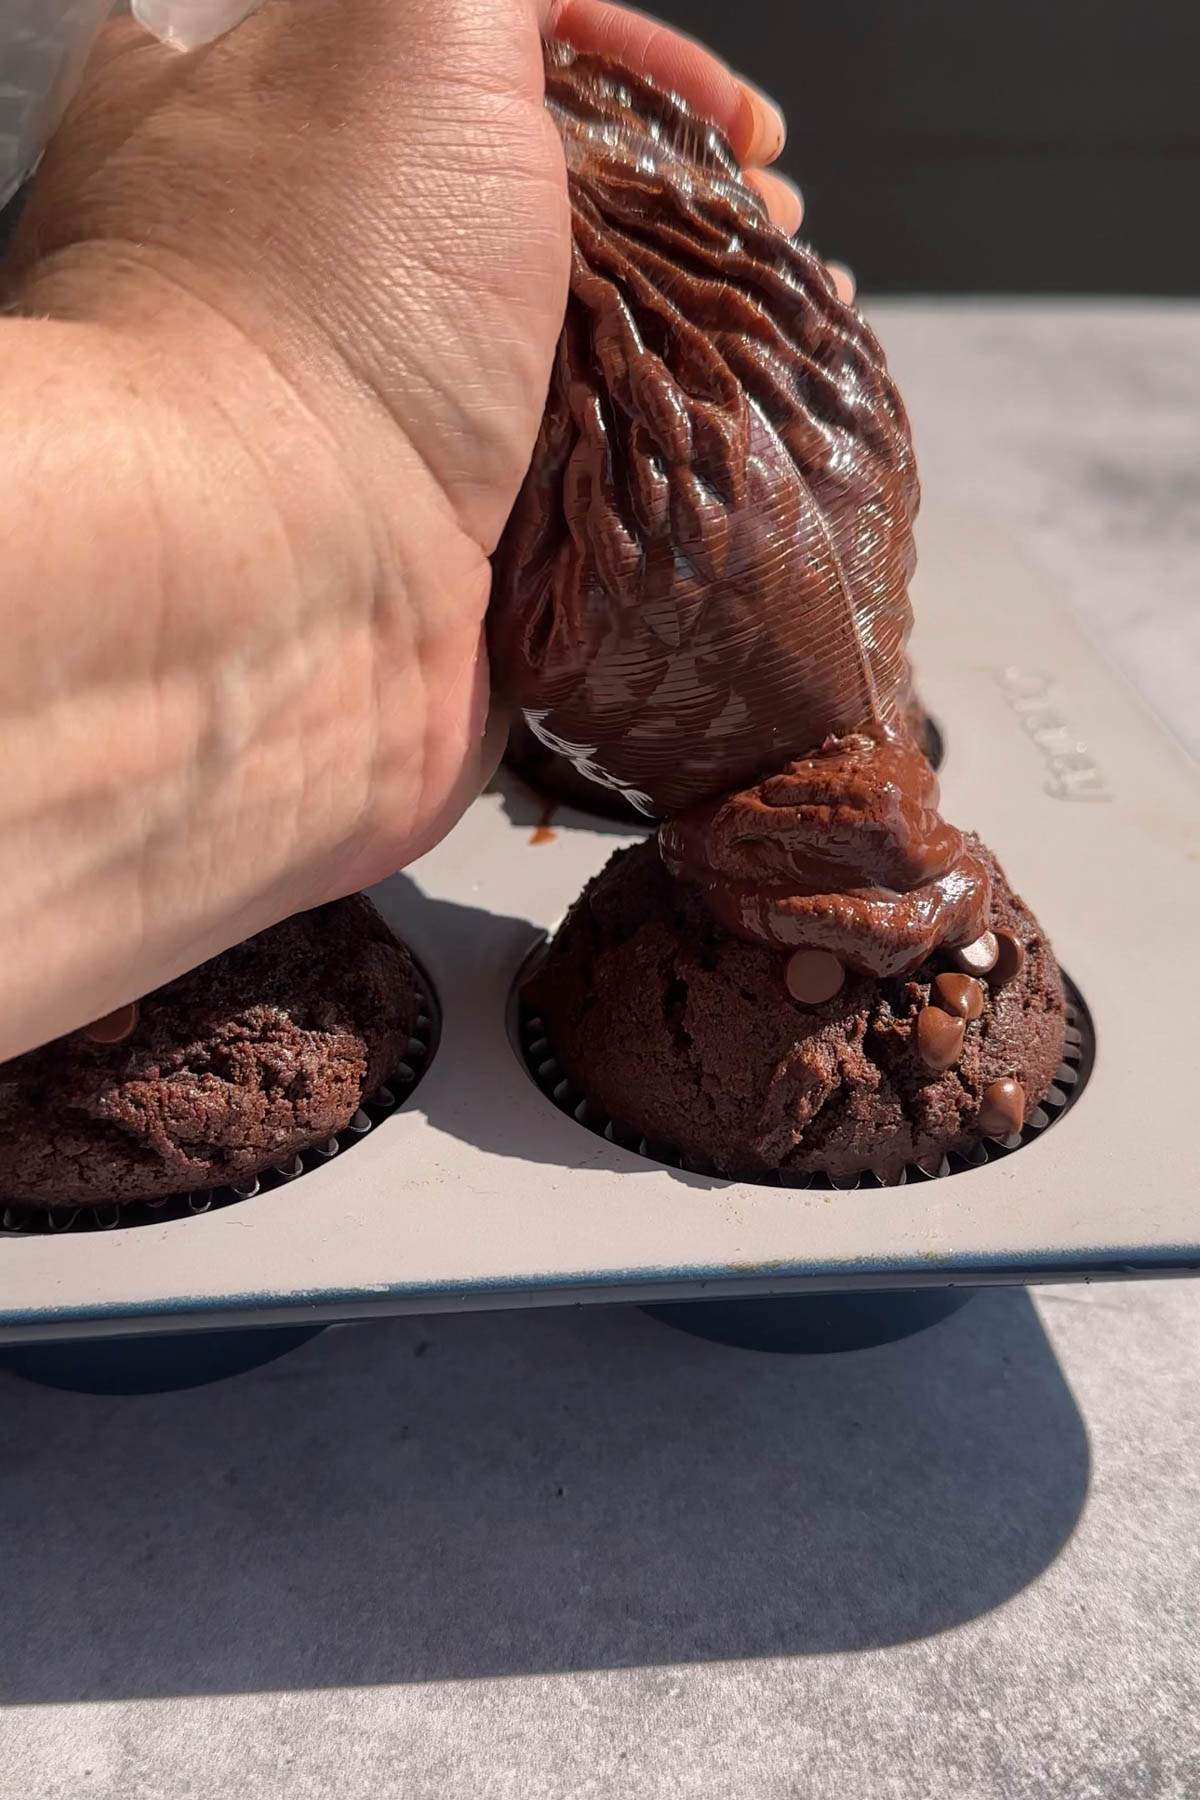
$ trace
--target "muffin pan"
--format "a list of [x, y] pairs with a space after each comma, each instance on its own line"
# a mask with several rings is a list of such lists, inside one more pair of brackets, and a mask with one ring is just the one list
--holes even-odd
[[1077, 986], [1081, 1043], [1088, 1014], [1095, 1030], [1095, 1067], [1034, 1143], [954, 1172], [887, 1188], [781, 1187], [732, 1182], [662, 1164], [584, 1128], [533, 1083], [511, 1034], [510, 1000], [519, 971], [592, 873], [636, 831], [562, 808], [553, 813], [515, 779], [503, 775], [440, 848], [373, 894], [426, 971], [441, 1031], [421, 1080], [397, 1105], [370, 1108], [345, 1137], [354, 1154], [312, 1154], [296, 1178], [120, 1220], [137, 1229], [30, 1231], [17, 1219], [0, 1242], [0, 1343], [502, 1306], [829, 1291], [1186, 1272], [1200, 1270], [1192, 1061], [1186, 1031], [1200, 999], [1194, 921], [1200, 914], [1200, 784], [1195, 767], [1088, 645], [1050, 587], [986, 521], [928, 511], [923, 520], [914, 653], [924, 696], [946, 731], [945, 812], [989, 842], [1030, 899]]

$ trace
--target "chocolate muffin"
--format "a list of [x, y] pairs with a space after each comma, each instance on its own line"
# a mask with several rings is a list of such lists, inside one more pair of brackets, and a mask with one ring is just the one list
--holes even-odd
[[365, 896], [357, 895], [295, 916], [224, 953], [103, 1021], [0, 1065], [0, 1200], [42, 1208], [142, 1200], [241, 1182], [338, 1132], [350, 1122], [363, 1099], [401, 1063], [418, 1016], [418, 990], [412, 960]]
[[910, 974], [881, 978], [846, 968], [836, 994], [820, 1000], [823, 951], [781, 952], [736, 936], [718, 922], [693, 885], [671, 878], [654, 839], [617, 853], [587, 887], [557, 935], [535, 982], [534, 997], [554, 1053], [571, 1082], [613, 1121], [722, 1174], [750, 1179], [775, 1171], [848, 1175], [870, 1169], [891, 1180], [904, 1168], [1018, 1129], [1052, 1081], [1063, 1051], [1063, 989], [1054, 955], [1038, 925], [985, 847], [971, 837], [965, 843], [990, 877], [990, 928], [997, 941], [992, 970], [978, 977], [964, 971], [959, 953], [940, 948]]

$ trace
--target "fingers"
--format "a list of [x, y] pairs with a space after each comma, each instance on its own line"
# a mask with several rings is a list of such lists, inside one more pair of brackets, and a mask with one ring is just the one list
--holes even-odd
[[[802, 192], [796, 184], [775, 171], [749, 169], [744, 172], [744, 181], [762, 196], [773, 224], [790, 236], [796, 235], [805, 216]], [[827, 263], [826, 267], [832, 279], [839, 299], [848, 305], [853, 304], [856, 294], [856, 283], [852, 272], [840, 263]]]
[[799, 230], [804, 214], [804, 202], [800, 188], [788, 178], [776, 172], [751, 168], [744, 172], [745, 183], [759, 193], [765, 204], [772, 222], [787, 235], [792, 236]]
[[[648, 15], [610, 0], [538, 0], [541, 29], [582, 51], [610, 56], [677, 94], [725, 133], [744, 168], [746, 181], [762, 196], [773, 224], [792, 236], [804, 220], [804, 203], [800, 189], [788, 178], [766, 167], [782, 152], [787, 131], [779, 108], [751, 84], [734, 74], [716, 55], [697, 42]], [[850, 305], [857, 291], [852, 273], [840, 264], [828, 264], [839, 298]]]
[[740, 117], [727, 134], [735, 152], [746, 166], [761, 166], [774, 162], [783, 150], [786, 138], [786, 124], [781, 110], [771, 99], [743, 78], [736, 77], [739, 90]]
[[554, 35], [582, 51], [611, 56], [685, 99], [702, 117], [711, 120], [726, 136], [743, 164], [757, 167], [774, 160], [783, 148], [786, 127], [779, 109], [755, 88], [738, 78], [720, 59], [702, 45], [649, 16], [607, 0], [562, 0], [562, 5], [552, 5], [546, 15]]
[[843, 265], [831, 262], [826, 264], [829, 273], [832, 278], [839, 298], [846, 304], [852, 304], [856, 294], [856, 282], [852, 272]]

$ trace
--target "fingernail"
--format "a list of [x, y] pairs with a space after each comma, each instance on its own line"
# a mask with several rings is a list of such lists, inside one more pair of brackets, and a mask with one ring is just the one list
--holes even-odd
[[[791, 236], [800, 229], [804, 215], [804, 200], [802, 191], [798, 185], [787, 176], [772, 170], [771, 176], [793, 208], [789, 216], [777, 218], [777, 223]], [[782, 216], [785, 209], [781, 206], [777, 209]], [[773, 215], [776, 209], [772, 207]]]
[[852, 272], [843, 265], [831, 262], [826, 265], [840, 300], [849, 305], [854, 302], [856, 294], [856, 283]]
[[786, 138], [786, 127], [781, 108], [751, 84], [740, 78], [743, 132], [746, 139], [742, 161], [752, 166], [760, 166], [774, 160], [782, 151]]
[[742, 179], [762, 196], [774, 224], [787, 235], [792, 236], [800, 229], [804, 213], [803, 196], [798, 186], [786, 176], [771, 169], [747, 169]]

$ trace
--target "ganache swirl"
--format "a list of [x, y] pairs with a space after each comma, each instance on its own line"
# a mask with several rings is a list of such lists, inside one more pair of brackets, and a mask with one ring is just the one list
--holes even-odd
[[920, 752], [909, 743], [854, 736], [828, 743], [753, 787], [692, 809], [659, 827], [660, 849], [671, 874], [697, 885], [714, 916], [731, 932], [774, 949], [817, 948], [833, 953], [845, 966], [880, 978], [911, 973], [941, 944], [971, 944], [987, 930], [991, 883], [984, 864], [937, 811], [937, 778]]
[[488, 640], [497, 690], [520, 707], [542, 741], [661, 817], [760, 777], [836, 733], [899, 731], [909, 683], [905, 657], [918, 485], [906, 414], [874, 334], [838, 296], [820, 259], [773, 227], [724, 139], [676, 100], [614, 65], [558, 47], [547, 50], [547, 102], [563, 134], [575, 239], [569, 305], [533, 463], [495, 558]]

